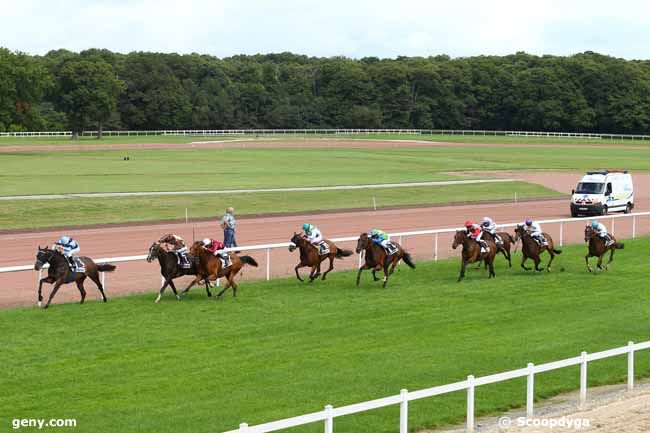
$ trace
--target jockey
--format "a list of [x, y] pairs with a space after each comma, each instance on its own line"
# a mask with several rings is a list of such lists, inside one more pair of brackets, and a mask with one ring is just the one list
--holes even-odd
[[542, 248], [548, 246], [548, 243], [544, 236], [542, 232], [541, 226], [539, 223], [535, 222], [530, 218], [527, 218], [524, 223], [525, 230], [529, 233], [531, 237], [537, 241]]
[[225, 267], [229, 267], [231, 263], [229, 253], [222, 250], [225, 248], [225, 244], [221, 241], [208, 238], [202, 239], [202, 244], [206, 250], [214, 255], [219, 257], [224, 260], [225, 264], [224, 268]]
[[166, 245], [166, 250], [176, 253], [179, 258], [180, 256], [181, 264], [189, 268], [190, 264], [187, 254], [189, 250], [188, 249], [183, 238], [177, 235], [173, 234], [167, 234], [159, 239], [158, 243]]
[[388, 235], [382, 230], [377, 229], [373, 228], [369, 235], [373, 242], [381, 246], [387, 253], [390, 243], [390, 239]]
[[75, 263], [72, 257], [73, 254], [78, 254], [80, 251], [79, 243], [70, 236], [64, 235], [54, 244], [53, 248], [64, 256], [68, 262], [73, 271], [76, 267]]
[[491, 234], [494, 238], [497, 246], [501, 246], [503, 242], [500, 236], [496, 232], [497, 225], [492, 218], [485, 216], [482, 221], [481, 226], [482, 230]]
[[592, 230], [604, 241], [606, 246], [612, 245], [613, 241], [613, 240], [609, 234], [605, 225], [595, 220], [591, 222], [591, 226]]
[[308, 223], [303, 223], [302, 228], [305, 237], [309, 243], [316, 247], [320, 254], [325, 254], [327, 246], [324, 244], [324, 240], [320, 230], [315, 226]]
[[486, 254], [489, 250], [489, 246], [486, 241], [482, 240], [483, 230], [481, 226], [477, 224], [474, 224], [472, 220], [467, 220], [465, 223], [466, 232], [468, 236], [478, 242], [481, 248], [481, 254]]

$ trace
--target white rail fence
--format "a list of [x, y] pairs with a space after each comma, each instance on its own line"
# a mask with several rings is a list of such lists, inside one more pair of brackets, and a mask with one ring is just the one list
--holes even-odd
[[[439, 242], [439, 235], [453, 233], [459, 228], [444, 228], [418, 231], [398, 232], [390, 234], [391, 239], [398, 240], [400, 244], [408, 237], [432, 236], [432, 243], [433, 259], [438, 261], [440, 249]], [[283, 249], [289, 246], [288, 242], [246, 246], [226, 249], [226, 251], [265, 251], [266, 261], [265, 278], [270, 281], [271, 275], [271, 251], [275, 249]], [[615, 221], [622, 218], [632, 220], [631, 237], [635, 239], [637, 232], [637, 217], [650, 216], [650, 212], [642, 212], [638, 213], [609, 215], [598, 217], [599, 220], [607, 220], [610, 224], [610, 232], [615, 235], [616, 228]], [[571, 223], [583, 220], [588, 222], [592, 218], [567, 218], [538, 221], [542, 224], [559, 224], [559, 246], [564, 245], [565, 231], [564, 227], [565, 223]], [[140, 261], [146, 260], [147, 255], [134, 255], [134, 256], [99, 258], [94, 262], [107, 262], [114, 263]], [[7, 267], [0, 267], [0, 273], [31, 271], [34, 270], [34, 265], [19, 265]], [[329, 239], [334, 242], [350, 242], [358, 240], [358, 236], [349, 236]], [[499, 228], [514, 228], [518, 223], [499, 224]], [[102, 282], [105, 286], [106, 273], [101, 273]], [[42, 269], [38, 274], [38, 279], [42, 279]], [[359, 255], [359, 266], [363, 256]]]
[[[217, 136], [240, 135], [331, 135], [374, 134], [380, 133], [387, 134], [440, 135], [494, 136], [518, 136], [541, 137], [574, 138], [624, 140], [650, 140], [650, 135], [614, 134], [583, 133], [573, 132], [527, 131], [485, 130], [424, 129], [353, 129], [332, 128], [328, 129], [223, 129], [219, 130], [209, 129], [125, 131], [103, 131], [103, 135], [108, 137], [133, 136]], [[30, 131], [28, 132], [0, 132], [0, 137], [72, 137], [72, 131]], [[96, 136], [98, 131], [83, 131], [80, 136]]]
[[624, 346], [609, 350], [592, 353], [583, 352], [578, 356], [558, 361], [537, 365], [530, 363], [524, 368], [486, 376], [476, 377], [469, 375], [466, 380], [416, 391], [401, 390], [400, 394], [336, 408], [330, 405], [325, 406], [324, 410], [277, 421], [251, 426], [245, 423], [240, 424], [239, 428], [225, 433], [260, 433], [271, 432], [316, 422], [324, 422], [324, 433], [334, 433], [334, 418], [395, 405], [400, 405], [399, 428], [400, 433], [408, 433], [408, 405], [411, 401], [464, 390], [467, 392], [466, 417], [466, 432], [474, 432], [475, 428], [474, 412], [475, 391], [476, 387], [510, 380], [523, 377], [527, 377], [526, 400], [526, 415], [531, 418], [534, 414], [534, 387], [535, 375], [546, 372], [576, 365], [580, 365], [580, 381], [579, 404], [583, 406], [587, 399], [587, 370], [589, 362], [622, 355], [627, 355], [627, 388], [630, 392], [634, 387], [634, 352], [650, 348], [650, 341], [636, 344], [631, 342]]

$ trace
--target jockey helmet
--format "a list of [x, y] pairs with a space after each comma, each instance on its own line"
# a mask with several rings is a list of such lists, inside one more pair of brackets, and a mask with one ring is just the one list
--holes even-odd
[[591, 227], [595, 229], [598, 228], [599, 224], [598, 221], [594, 220], [593, 222], [592, 220]]
[[531, 226], [533, 222], [531, 218], [527, 218], [525, 221], [525, 225], [530, 226]]
[[211, 240], [208, 238], [206, 238], [202, 240], [202, 244], [207, 247], [208, 246], [211, 244]]
[[473, 221], [471, 220], [467, 220], [465, 223], [465, 227], [470, 227], [474, 225]]
[[486, 216], [484, 216], [482, 221], [484, 222], [482, 223], [488, 223], [490, 222], [490, 218]]
[[71, 238], [69, 236], [63, 235], [59, 240], [58, 244], [59, 243], [62, 244], [66, 244], [70, 242]]
[[310, 229], [310, 225], [309, 223], [305, 223], [302, 225], [302, 229], [305, 231], [309, 230]]
[[376, 229], [372, 229], [370, 232], [370, 237], [373, 238], [377, 236], [378, 236], [378, 230]]

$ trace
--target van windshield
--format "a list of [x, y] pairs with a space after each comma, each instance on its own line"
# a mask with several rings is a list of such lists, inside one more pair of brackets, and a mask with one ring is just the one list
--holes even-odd
[[576, 194], [602, 194], [604, 189], [605, 183], [585, 182], [581, 182], [577, 185]]

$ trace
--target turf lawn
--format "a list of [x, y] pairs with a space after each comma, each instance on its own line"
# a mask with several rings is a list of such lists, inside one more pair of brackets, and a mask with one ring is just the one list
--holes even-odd
[[[647, 255], [650, 239], [628, 240], [608, 272], [588, 274], [583, 265], [584, 246], [566, 248], [551, 273], [530, 274], [516, 267], [508, 270], [500, 257], [495, 280], [487, 280], [485, 271], [471, 270], [463, 283], [456, 283], [459, 260], [419, 263], [416, 271], [402, 267], [384, 290], [366, 274], [359, 289], [354, 286], [354, 273], [333, 273], [328, 281], [309, 284], [290, 279], [241, 284], [237, 300], [228, 295], [220, 302], [208, 301], [200, 289], [179, 303], [168, 294], [161, 304], [154, 305], [154, 293], [113, 299], [106, 303], [55, 305], [47, 311], [27, 308], [0, 311], [0, 362], [4, 369], [0, 379], [0, 430], [10, 431], [12, 418], [76, 418], [76, 429], [58, 428], [62, 432], [217, 432], [236, 428], [241, 421], [256, 424], [319, 410], [326, 404], [338, 406], [398, 393], [401, 387], [414, 390], [465, 379], [468, 374], [485, 375], [522, 367], [528, 362], [542, 363], [623, 345], [629, 340], [640, 342], [649, 339], [647, 273]], [[463, 421], [466, 395], [462, 392], [410, 403], [410, 430]], [[525, 379], [477, 388], [475, 409], [481, 414], [525, 404]], [[335, 419], [336, 432], [392, 433], [398, 430], [398, 407]], [[575, 367], [536, 376], [536, 396], [545, 397], [579, 387], [579, 369]], [[622, 382], [626, 376], [626, 357], [590, 363], [589, 385]], [[650, 376], [650, 352], [636, 354], [636, 374]], [[321, 422], [291, 431], [322, 432]]]

